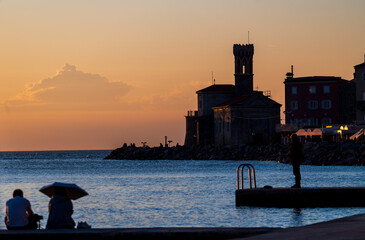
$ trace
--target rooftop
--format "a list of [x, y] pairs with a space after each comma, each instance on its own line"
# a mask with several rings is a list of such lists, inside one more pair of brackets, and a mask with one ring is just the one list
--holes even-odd
[[216, 84], [197, 91], [196, 93], [211, 92], [215, 92], [213, 93], [220, 92], [234, 92], [235, 88], [235, 86], [231, 84]]
[[268, 99], [266, 100], [272, 103], [270, 104], [276, 104], [281, 106], [281, 104], [280, 104], [275, 101], [271, 99], [267, 96], [264, 96], [262, 92], [260, 91], [253, 91], [252, 94], [247, 95], [243, 95], [230, 100], [222, 103], [218, 105], [212, 107], [214, 108], [228, 106], [238, 105], [247, 99], [251, 97], [257, 95], [255, 96], [260, 96], [266, 99]]
[[245, 100], [251, 96], [252, 95], [244, 95], [240, 96], [231, 100], [225, 102], [218, 105], [214, 106], [215, 107], [230, 106], [241, 102]]
[[348, 81], [341, 78], [342, 77], [328, 76], [309, 76], [307, 77], [297, 77], [291, 78], [293, 77], [287, 77], [284, 82], [284, 83], [289, 82], [325, 82], [332, 81], [330, 82], [344, 81]]

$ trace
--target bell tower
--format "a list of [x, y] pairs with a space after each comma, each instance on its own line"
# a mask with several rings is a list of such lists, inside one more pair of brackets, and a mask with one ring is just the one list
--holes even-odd
[[254, 48], [253, 44], [234, 44], [233, 48], [233, 52], [235, 60], [235, 94], [238, 96], [244, 95], [248, 95], [253, 93], [253, 60]]

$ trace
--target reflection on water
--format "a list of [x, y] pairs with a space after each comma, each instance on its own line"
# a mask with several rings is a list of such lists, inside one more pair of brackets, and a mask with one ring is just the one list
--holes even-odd
[[[101, 160], [110, 152], [104, 151], [70, 151], [68, 152], [46, 152], [0, 153], [0, 191], [0, 205], [4, 206], [15, 188], [22, 188], [26, 197], [31, 201], [34, 211], [46, 217], [43, 221], [43, 227], [47, 219], [47, 206], [49, 198], [37, 191], [43, 186], [56, 181], [76, 183], [87, 191], [90, 195], [73, 202], [75, 210], [74, 217], [75, 221], [87, 221], [93, 228], [112, 227], [280, 227], [299, 226], [364, 212], [362, 208], [315, 208], [293, 209], [249, 207], [235, 207], [236, 167], [243, 162], [201, 161], [125, 161]], [[365, 178], [363, 167], [315, 166], [302, 166], [302, 183], [304, 187], [317, 186], [364, 186]], [[294, 178], [290, 166], [273, 162], [264, 162], [248, 161], [255, 166], [258, 187], [269, 185], [275, 187], [287, 187], [293, 185]], [[0, 211], [0, 219], [4, 218], [4, 211]], [[0, 228], [5, 228], [2, 222]]]
[[303, 225], [302, 218], [302, 212], [301, 208], [293, 208], [292, 215], [292, 226], [301, 226]]

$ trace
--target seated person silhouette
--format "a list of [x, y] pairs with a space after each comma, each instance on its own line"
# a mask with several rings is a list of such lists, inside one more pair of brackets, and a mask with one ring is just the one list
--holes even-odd
[[71, 216], [72, 216], [73, 212], [73, 205], [69, 197], [67, 196], [65, 188], [59, 187], [55, 187], [55, 192], [49, 203], [49, 214], [47, 222], [46, 229], [72, 229], [75, 227], [75, 223]]
[[20, 189], [16, 189], [13, 193], [13, 198], [8, 200], [6, 203], [6, 211], [5, 224], [8, 230], [15, 230], [32, 229], [36, 229], [37, 227], [37, 223], [34, 228], [34, 221], [30, 221], [29, 218], [34, 215], [33, 214], [29, 200], [23, 197], [23, 191]]

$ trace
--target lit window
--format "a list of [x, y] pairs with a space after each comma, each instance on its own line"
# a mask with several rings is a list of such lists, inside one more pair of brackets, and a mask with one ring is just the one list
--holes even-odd
[[310, 86], [309, 89], [309, 93], [314, 94], [316, 93], [316, 86]]
[[311, 100], [313, 101], [308, 101], [308, 109], [309, 109], [313, 110], [318, 109], [318, 101], [315, 101]]
[[297, 87], [293, 86], [291, 89], [292, 93], [292, 95], [296, 95], [297, 93]]
[[322, 109], [331, 109], [332, 105], [331, 107], [331, 100], [322, 100], [321, 105], [322, 105]]
[[291, 110], [297, 110], [298, 108], [298, 102], [296, 101], [292, 101], [291, 100], [290, 105]]
[[324, 93], [330, 93], [330, 86], [324, 86], [323, 91], [324, 89]]

